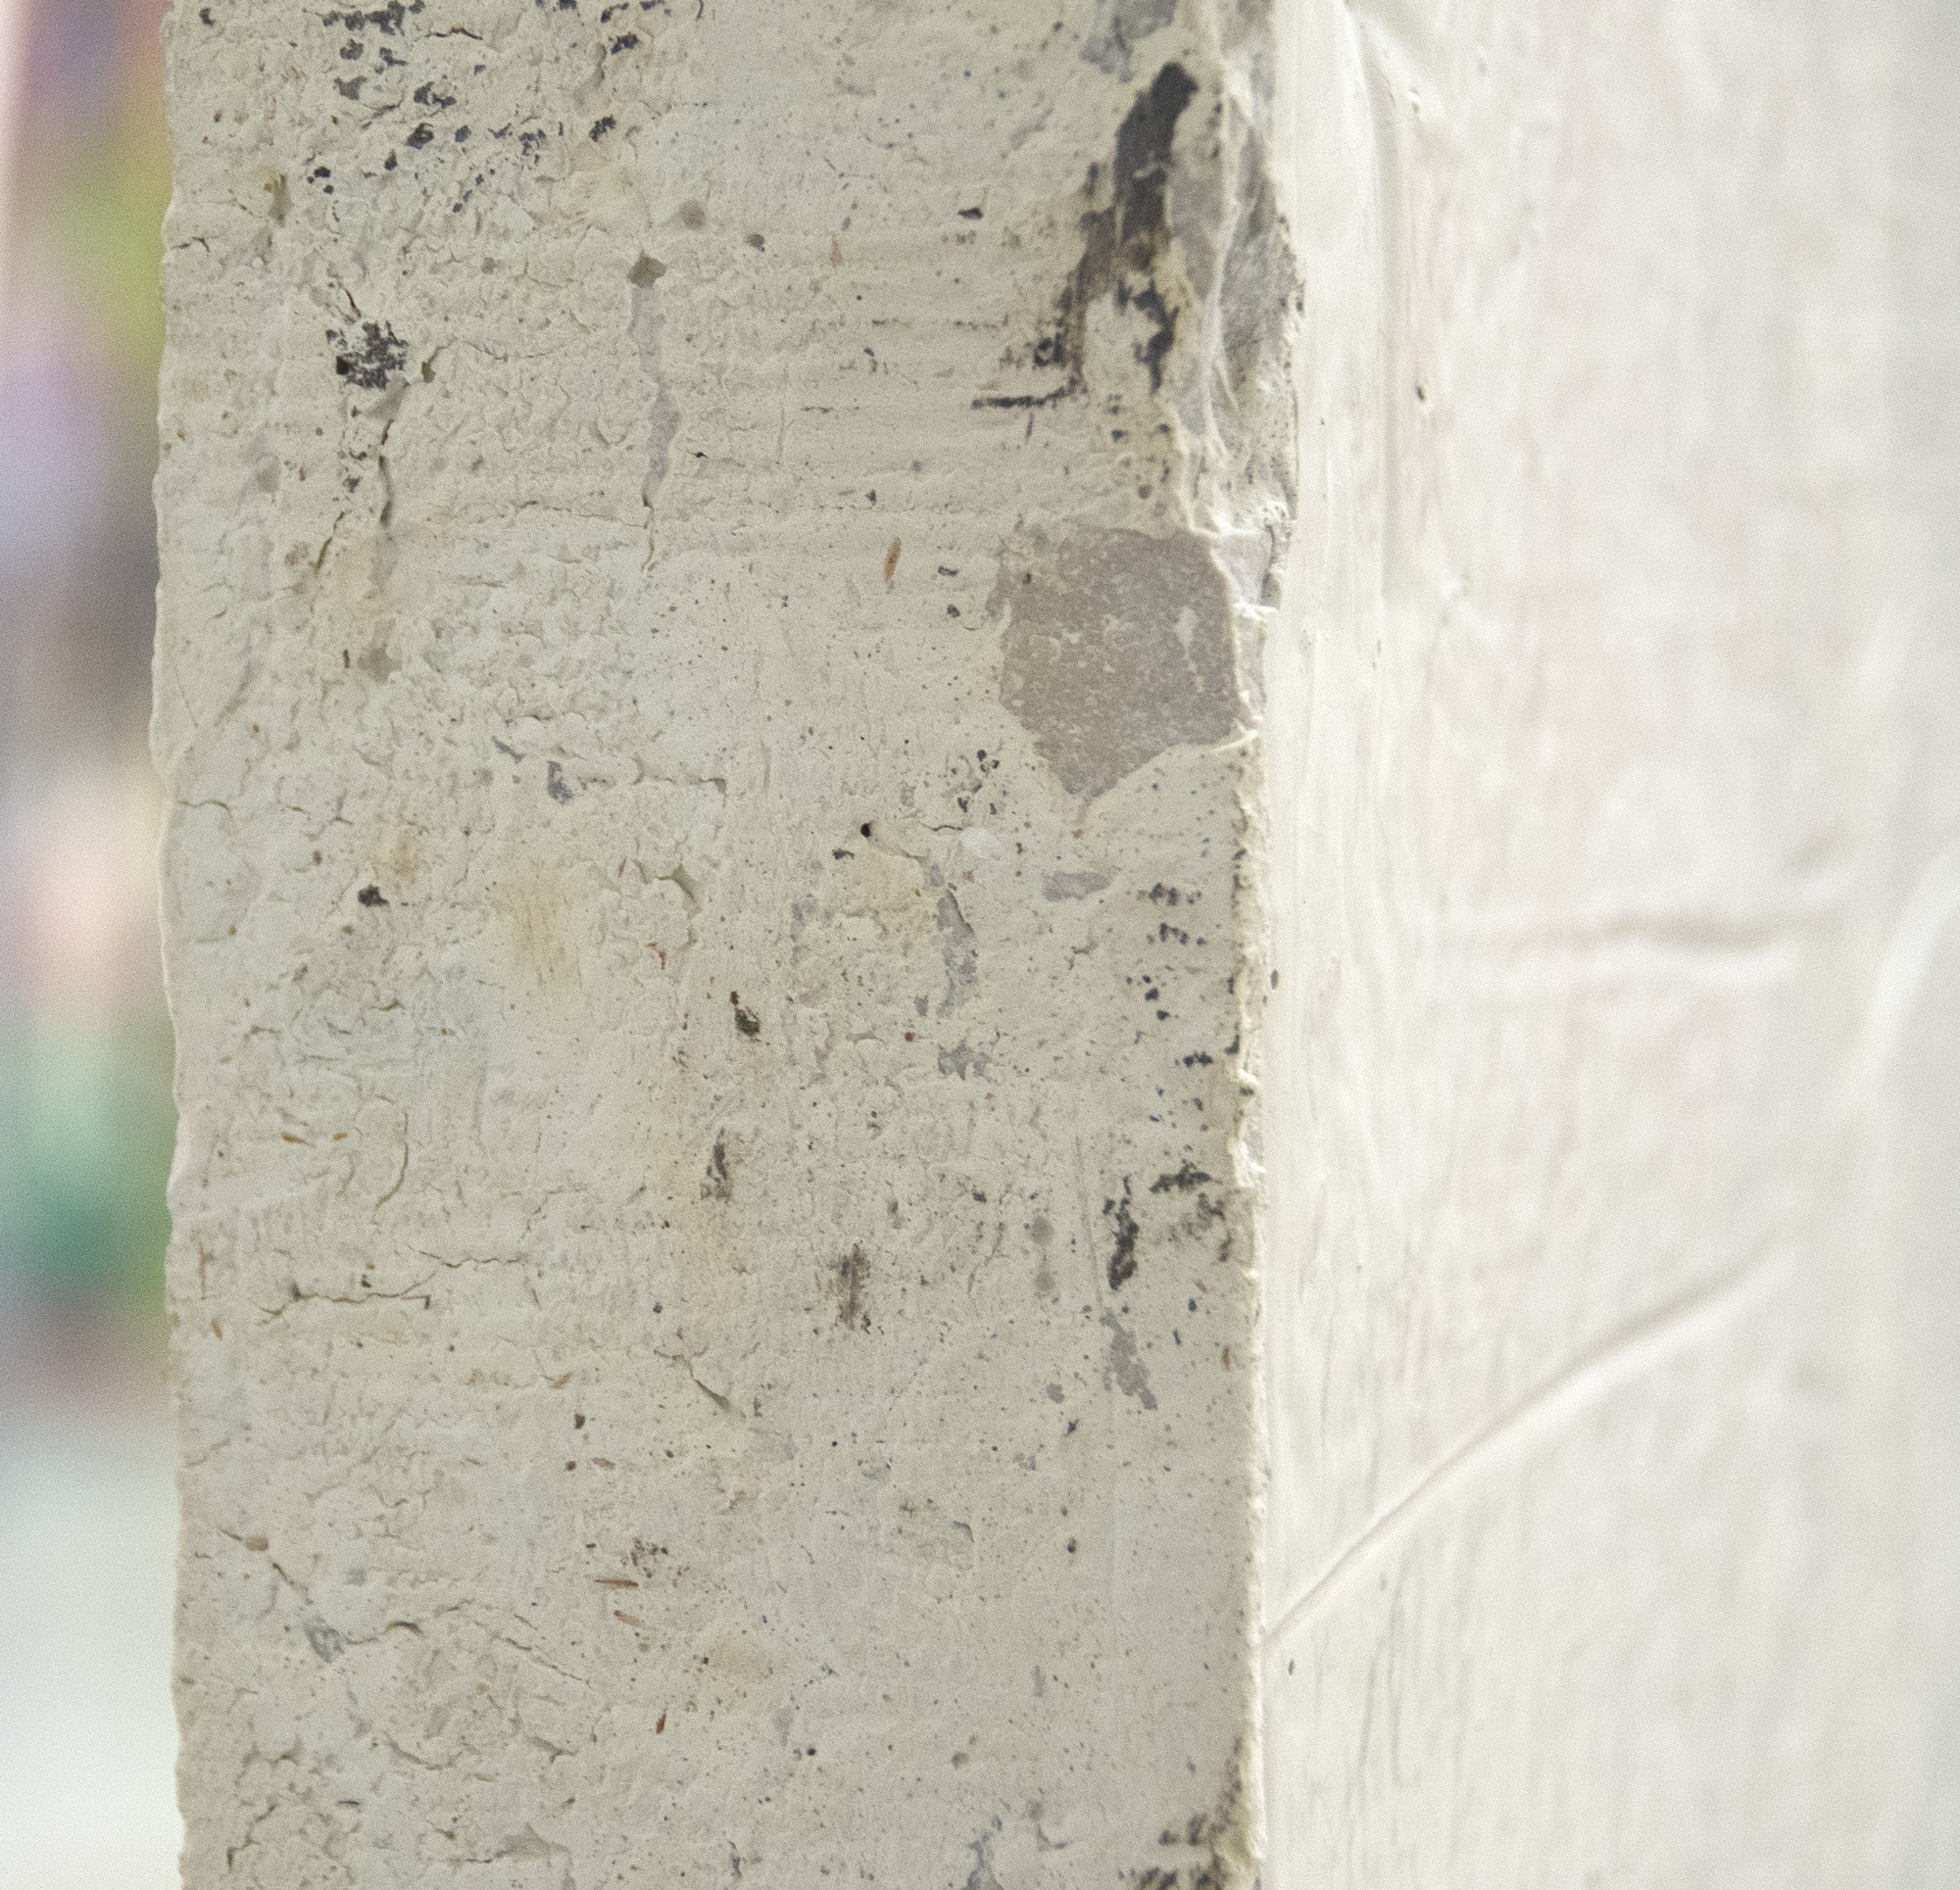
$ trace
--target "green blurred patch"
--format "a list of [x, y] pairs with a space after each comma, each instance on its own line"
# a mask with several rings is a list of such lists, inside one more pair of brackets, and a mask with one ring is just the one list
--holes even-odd
[[103, 315], [121, 366], [153, 383], [165, 341], [160, 287], [163, 218], [170, 196], [169, 156], [160, 126], [131, 125], [110, 141], [77, 140], [59, 163], [43, 216], [54, 253]]
[[5, 1159], [0, 1168], [0, 1241], [22, 1284], [41, 1292], [112, 1300], [126, 1312], [162, 1317], [165, 1253], [171, 1230], [165, 1195], [174, 1135], [171, 1026], [165, 1017], [101, 1021], [37, 1021], [15, 1029], [6, 1044]]

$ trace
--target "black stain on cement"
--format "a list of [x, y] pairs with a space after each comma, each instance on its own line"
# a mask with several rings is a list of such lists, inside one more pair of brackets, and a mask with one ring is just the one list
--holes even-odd
[[1211, 1183], [1213, 1178], [1199, 1169], [1188, 1159], [1176, 1173], [1162, 1175], [1152, 1185], [1150, 1192], [1155, 1194], [1171, 1191], [1188, 1192], [1200, 1186]]
[[1136, 1251], [1140, 1231], [1129, 1206], [1130, 1183], [1125, 1177], [1123, 1198], [1105, 1200], [1103, 1211], [1105, 1217], [1113, 1217], [1116, 1238], [1107, 1266], [1107, 1281], [1111, 1290], [1118, 1290], [1137, 1273]]
[[855, 1246], [837, 1265], [837, 1282], [841, 1324], [854, 1330], [870, 1331], [867, 1301], [869, 1262], [860, 1244]]
[[704, 1198], [729, 1200], [733, 1197], [732, 1175], [728, 1163], [725, 1139], [718, 1138], [713, 1145], [708, 1167], [708, 1179], [703, 1189]]
[[407, 348], [386, 324], [368, 321], [355, 336], [329, 329], [327, 338], [335, 345], [335, 372], [356, 386], [371, 390], [384, 389], [391, 375], [402, 372], [407, 357]]
[[[1137, 353], [1150, 371], [1153, 390], [1161, 385], [1162, 364], [1174, 339], [1176, 313], [1165, 303], [1154, 277], [1155, 265], [1169, 239], [1166, 195], [1176, 123], [1199, 89], [1195, 81], [1175, 63], [1164, 66], [1149, 88], [1138, 96], [1118, 130], [1106, 206], [1084, 213], [1080, 225], [1084, 241], [1083, 256], [1057, 299], [1053, 324], [1033, 345], [1033, 365], [1063, 370], [1062, 383], [1045, 395], [984, 396], [973, 401], [977, 408], [1037, 408], [1084, 391], [1088, 309], [1102, 297], [1113, 295], [1120, 309], [1137, 308], [1151, 320], [1151, 334]], [[1100, 167], [1092, 167], [1087, 187], [1092, 203], [1101, 193]]]

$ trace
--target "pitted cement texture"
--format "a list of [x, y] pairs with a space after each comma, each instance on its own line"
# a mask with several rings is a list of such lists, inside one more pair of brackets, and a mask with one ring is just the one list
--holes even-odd
[[167, 924], [183, 1082], [172, 1284], [185, 1464], [178, 1686], [191, 1885], [600, 1885], [1238, 1886], [1254, 1872], [1255, 1353], [1247, 1150], [1255, 653], [1293, 503], [1284, 335], [1293, 264], [1265, 176], [1266, 26], [1257, 9], [1170, 0], [993, 9], [442, 0], [324, 12], [279, 0], [176, 0], [166, 28], [178, 179], [169, 227], [157, 750], [172, 794]]

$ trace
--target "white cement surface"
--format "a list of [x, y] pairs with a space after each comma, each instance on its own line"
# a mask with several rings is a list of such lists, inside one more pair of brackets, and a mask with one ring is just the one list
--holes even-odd
[[169, 227], [157, 749], [173, 799], [165, 905], [183, 1090], [172, 1291], [186, 1465], [178, 1678], [191, 1883], [543, 1886], [680, 1882], [1071, 1885], [1113, 1878], [1242, 1881], [1256, 1827], [1252, 1225], [1239, 1140], [1255, 920], [1243, 874], [1257, 641], [1291, 493], [1282, 342], [1293, 279], [1264, 177], [1259, 10], [1119, 0], [1000, 9], [440, 0], [342, 13], [219, 0], [174, 6], [167, 31], [178, 180]]

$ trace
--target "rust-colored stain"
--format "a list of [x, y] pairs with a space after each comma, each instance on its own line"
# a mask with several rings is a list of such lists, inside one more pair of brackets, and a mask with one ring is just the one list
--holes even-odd
[[892, 542], [885, 558], [884, 571], [885, 580], [888, 585], [892, 582], [901, 556], [902, 542], [895, 538]]
[[833, 234], [830, 247], [830, 260], [833, 267], [840, 267], [843, 260], [840, 244], [837, 237]]
[[635, 1579], [619, 1577], [601, 1577], [596, 1579], [598, 1585], [602, 1585], [624, 1588], [636, 1588], [641, 1584]]

